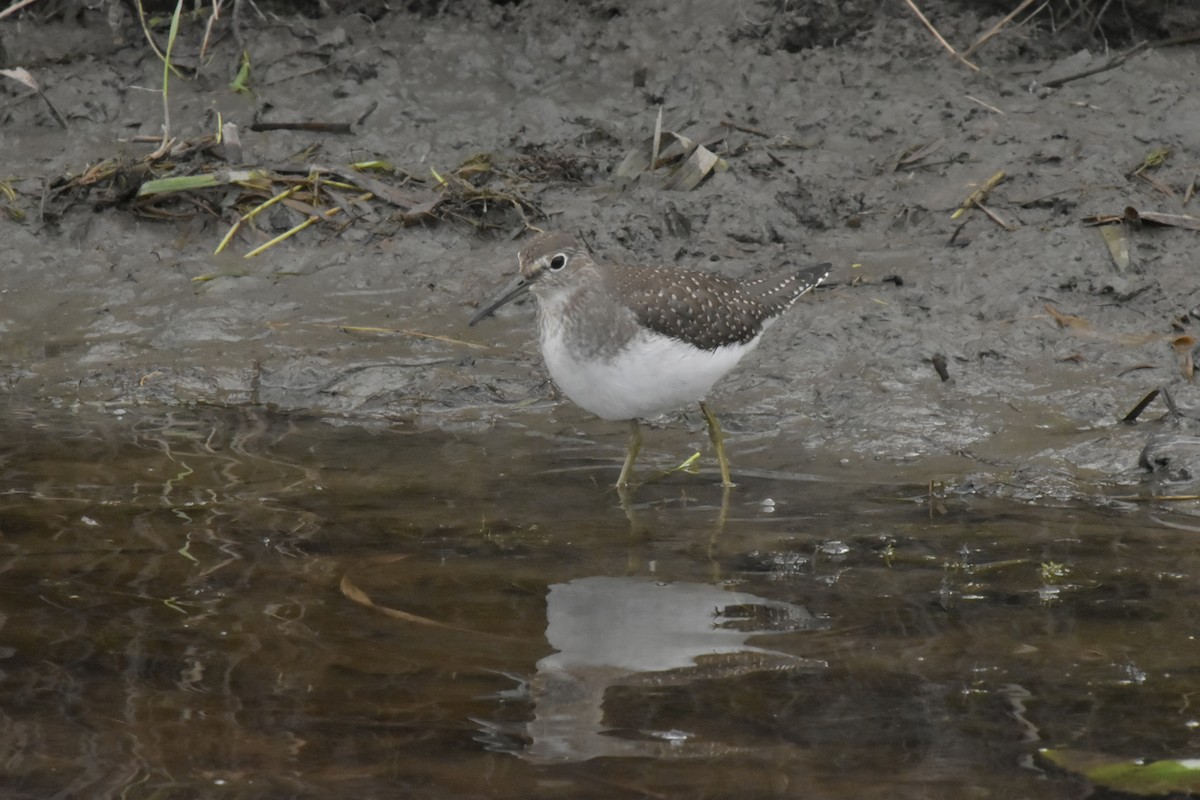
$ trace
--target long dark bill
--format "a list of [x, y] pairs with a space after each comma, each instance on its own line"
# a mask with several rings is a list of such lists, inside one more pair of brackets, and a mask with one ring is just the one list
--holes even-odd
[[523, 275], [518, 274], [507, 286], [490, 301], [477, 310], [468, 322], [469, 326], [473, 326], [494, 313], [497, 309], [527, 292], [530, 286], [530, 281]]

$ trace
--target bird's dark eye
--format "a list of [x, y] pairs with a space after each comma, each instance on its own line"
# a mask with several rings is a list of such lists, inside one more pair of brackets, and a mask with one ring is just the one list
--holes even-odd
[[549, 268], [553, 271], [559, 271], [564, 268], [567, 262], [567, 258], [565, 254], [560, 253], [553, 256], [549, 263]]

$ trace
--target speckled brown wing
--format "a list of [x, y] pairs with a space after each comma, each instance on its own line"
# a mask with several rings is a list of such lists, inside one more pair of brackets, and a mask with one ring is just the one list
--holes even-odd
[[830, 264], [802, 268], [781, 277], [762, 278], [745, 284], [718, 274], [672, 268], [613, 266], [607, 270], [612, 290], [633, 313], [641, 324], [656, 332], [709, 351], [725, 346], [748, 343], [762, 332], [764, 324], [785, 311], [802, 295], [820, 283], [828, 275]]

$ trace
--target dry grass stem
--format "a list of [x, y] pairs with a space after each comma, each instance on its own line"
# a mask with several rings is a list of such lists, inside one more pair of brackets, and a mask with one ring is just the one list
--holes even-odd
[[951, 219], [956, 219], [960, 217], [968, 210], [972, 207], [979, 206], [986, 198], [989, 192], [1005, 178], [1005, 172], [1001, 170], [992, 175], [985, 183], [970, 194], [959, 208], [952, 214]]
[[997, 114], [1005, 115], [1004, 111], [971, 95], [965, 95], [966, 99], [976, 103], [981, 106]]
[[488, 350], [489, 346], [445, 336], [430, 334], [412, 330], [381, 327], [375, 326], [357, 326], [341, 324], [323, 323], [314, 323], [314, 327], [330, 328], [352, 333], [391, 335], [400, 335], [442, 342], [480, 350]]
[[1035, 1], [1033, 0], [1023, 0], [1020, 5], [995, 25], [982, 35], [979, 39], [963, 52], [962, 57], [967, 58], [997, 34], [1025, 9]]
[[1008, 231], [1015, 231], [1016, 227], [1005, 221], [989, 208], [982, 202], [982, 201], [976, 200], [973, 205], [990, 218], [998, 225]]
[[913, 1], [914, 0], [905, 0], [906, 3], [924, 25], [935, 37], [938, 41], [954, 58], [972, 70], [977, 72], [981, 69], [961, 55], [937, 30]]
[[1144, 41], [1132, 47], [1124, 53], [1114, 56], [1102, 65], [1084, 70], [1078, 73], [1045, 81], [1042, 85], [1048, 88], [1057, 88], [1070, 82], [1104, 72], [1122, 65], [1126, 61], [1149, 47], [1149, 42]]
[[35, 0], [20, 0], [0, 12], [0, 20], [32, 4]]

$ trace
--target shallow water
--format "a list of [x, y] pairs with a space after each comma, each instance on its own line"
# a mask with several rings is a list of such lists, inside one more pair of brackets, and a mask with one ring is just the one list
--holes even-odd
[[1093, 509], [1006, 504], [965, 493], [930, 496], [927, 485], [849, 480], [845, 474], [756, 473], [735, 436], [730, 446], [743, 483], [725, 501], [711, 474], [675, 475], [640, 487], [624, 499], [607, 487], [619, 464], [619, 437], [597, 443], [572, 431], [374, 428], [246, 411], [23, 413], [0, 414], [0, 787], [5, 797], [783, 797], [1079, 797], [1080, 783], [1040, 765], [1038, 748], [1067, 747], [1149, 758], [1194, 753], [1199, 714], [1190, 702], [1198, 670], [1195, 523], [1171, 509], [1136, 506]]

